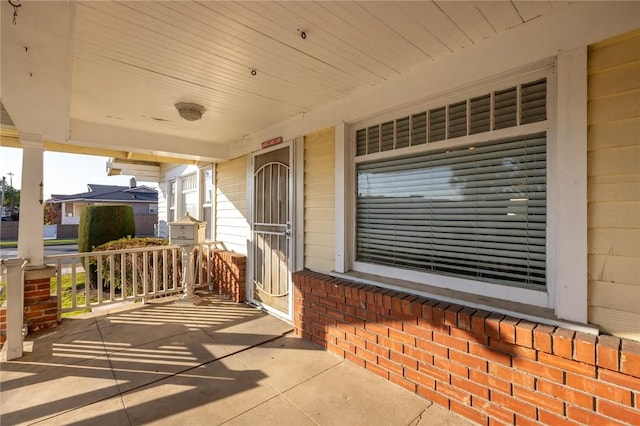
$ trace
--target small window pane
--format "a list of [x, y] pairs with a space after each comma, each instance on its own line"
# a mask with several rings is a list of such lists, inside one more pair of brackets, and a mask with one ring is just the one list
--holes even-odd
[[531, 83], [521, 85], [521, 124], [537, 122], [546, 120], [546, 79], [542, 79]]
[[470, 99], [470, 134], [475, 134], [489, 131], [491, 119], [490, 115], [491, 99], [491, 95], [486, 95]]
[[396, 133], [397, 133], [396, 148], [403, 148], [409, 146], [409, 126], [410, 122], [409, 117], [405, 117], [396, 121], [397, 130]]
[[381, 130], [382, 130], [381, 137], [381, 151], [388, 151], [394, 149], [394, 123], [392, 122], [382, 123]]
[[184, 214], [189, 213], [189, 215], [195, 218], [199, 218], [198, 209], [198, 195], [196, 191], [189, 191], [184, 193], [183, 194], [183, 210]]
[[206, 169], [203, 174], [204, 186], [204, 198], [203, 203], [208, 204], [212, 203], [213, 197], [213, 171], [210, 169]]
[[494, 129], [499, 129], [517, 126], [517, 88], [514, 87], [509, 89], [495, 92], [494, 99]]
[[448, 138], [453, 138], [467, 135], [467, 104], [466, 100], [461, 102], [449, 105], [448, 110]]
[[366, 129], [361, 129], [356, 132], [356, 155], [360, 156], [361, 155], [365, 155], [367, 152], [367, 140]]
[[413, 146], [423, 144], [427, 142], [427, 113], [423, 112], [412, 116], [411, 145]]
[[446, 110], [445, 106], [440, 108], [429, 110], [429, 142], [444, 140], [446, 137]]
[[367, 154], [375, 153], [380, 152], [380, 131], [379, 126], [376, 125], [368, 128]]

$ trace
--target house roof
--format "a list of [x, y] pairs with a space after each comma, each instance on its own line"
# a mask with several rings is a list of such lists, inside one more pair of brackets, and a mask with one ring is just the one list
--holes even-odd
[[88, 184], [88, 191], [86, 192], [68, 195], [64, 195], [52, 194], [52, 198], [45, 202], [49, 203], [74, 202], [115, 202], [138, 203], [140, 202], [153, 203], [158, 203], [158, 190], [143, 185], [134, 187], [111, 185]]

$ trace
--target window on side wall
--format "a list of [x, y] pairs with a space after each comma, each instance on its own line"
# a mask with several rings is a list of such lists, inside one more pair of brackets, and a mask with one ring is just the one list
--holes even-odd
[[469, 96], [460, 95], [444, 98], [401, 115], [368, 120], [351, 126], [351, 135], [354, 152], [354, 189], [351, 257], [353, 271], [478, 294], [495, 296], [528, 303], [546, 305], [549, 281], [547, 259], [547, 149], [550, 125], [548, 110], [552, 68], [547, 68], [524, 77], [469, 91]]
[[206, 238], [213, 239], [213, 168], [207, 168], [202, 171], [202, 178], [203, 182], [202, 189], [203, 192], [202, 197], [203, 201], [202, 208], [202, 220], [206, 222]]
[[181, 179], [182, 191], [182, 196], [181, 201], [183, 215], [188, 213], [192, 218], [199, 218], [198, 195], [197, 174], [194, 174], [186, 176]]
[[176, 210], [177, 204], [177, 180], [171, 180], [168, 184], [168, 223], [175, 222], [177, 219], [177, 214]]

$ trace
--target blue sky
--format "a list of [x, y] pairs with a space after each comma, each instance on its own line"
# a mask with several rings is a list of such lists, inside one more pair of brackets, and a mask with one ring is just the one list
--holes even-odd
[[[43, 182], [45, 199], [50, 198], [51, 194], [71, 194], [85, 192], [88, 184], [128, 185], [130, 176], [107, 176], [106, 165], [108, 158], [104, 157], [71, 154], [52, 152], [44, 152], [44, 178]], [[14, 188], [21, 189], [22, 169], [22, 150], [18, 148], [12, 148], [0, 147], [0, 177], [5, 176], [8, 185], [12, 179]], [[157, 187], [156, 183], [137, 182], [140, 184], [145, 184], [152, 187]], [[13, 172], [13, 176], [8, 175]]]

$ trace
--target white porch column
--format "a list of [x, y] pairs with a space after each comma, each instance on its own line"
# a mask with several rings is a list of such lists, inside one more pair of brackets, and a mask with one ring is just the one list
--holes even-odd
[[7, 267], [7, 324], [6, 335], [7, 339], [0, 353], [0, 361], [6, 361], [19, 358], [23, 355], [23, 326], [24, 304], [24, 270], [25, 260], [20, 258], [1, 259], [0, 261]]
[[28, 259], [28, 266], [40, 266], [44, 265], [43, 228], [43, 195], [42, 191], [43, 177], [43, 161], [44, 143], [43, 136], [39, 134], [20, 132], [20, 140], [23, 151], [22, 179], [18, 241], [18, 257]]

